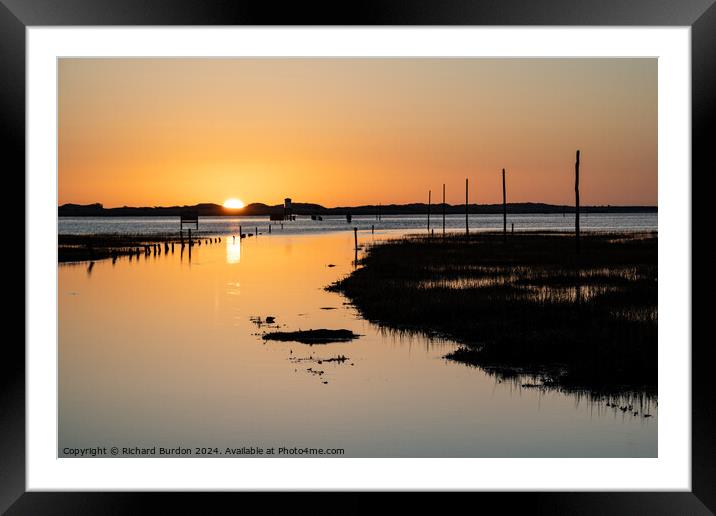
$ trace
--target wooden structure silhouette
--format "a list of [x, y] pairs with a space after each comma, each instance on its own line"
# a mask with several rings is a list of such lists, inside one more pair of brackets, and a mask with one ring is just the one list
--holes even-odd
[[199, 219], [197, 210], [182, 210], [180, 213], [180, 232], [184, 229], [184, 225], [193, 225], [197, 231], [199, 228], [198, 223]]

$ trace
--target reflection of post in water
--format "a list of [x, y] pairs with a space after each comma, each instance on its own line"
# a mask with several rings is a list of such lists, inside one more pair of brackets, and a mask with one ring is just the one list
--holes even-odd
[[95, 262], [93, 261], [91, 261], [88, 266], [87, 269], [87, 276], [90, 277], [92, 272], [93, 266], [94, 268]]

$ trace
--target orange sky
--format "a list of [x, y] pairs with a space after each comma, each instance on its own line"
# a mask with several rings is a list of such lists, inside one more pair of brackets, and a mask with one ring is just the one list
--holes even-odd
[[59, 66], [59, 203], [103, 203], [105, 207], [221, 203], [231, 196], [249, 202], [281, 203], [288, 195], [296, 202], [316, 202], [326, 206], [426, 202], [428, 188], [436, 201], [443, 182], [447, 183], [447, 202], [464, 203], [464, 178], [470, 177], [470, 202], [501, 203], [501, 167], [508, 170], [508, 202], [573, 203], [574, 150], [582, 149], [581, 204], [657, 204], [657, 59], [236, 59], [61, 59]]

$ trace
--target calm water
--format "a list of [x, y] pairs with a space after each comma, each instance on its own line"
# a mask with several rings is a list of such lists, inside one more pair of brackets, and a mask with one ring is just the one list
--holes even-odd
[[[227, 448], [255, 447], [344, 448], [346, 457], [637, 457], [657, 455], [658, 408], [652, 403], [648, 410], [653, 417], [644, 419], [570, 394], [526, 388], [488, 376], [481, 370], [443, 359], [455, 345], [415, 336], [388, 334], [361, 318], [340, 294], [326, 292], [323, 287], [353, 270], [353, 233], [345, 230], [324, 232], [292, 229], [241, 241], [224, 236], [221, 243], [194, 247], [191, 257], [180, 252], [130, 259], [59, 266], [59, 456], [65, 448], [104, 447]], [[271, 316], [281, 329], [348, 328], [362, 336], [351, 343], [308, 346], [300, 343], [264, 342], [253, 318]], [[89, 227], [138, 232], [126, 219], [62, 219], [60, 231], [87, 232]], [[656, 216], [619, 216], [621, 223], [656, 230]], [[360, 235], [363, 243], [401, 232], [381, 230]], [[154, 231], [177, 220], [137, 219]], [[235, 222], [220, 219], [206, 223], [217, 230]], [[543, 217], [541, 224], [558, 223], [562, 217]], [[322, 361], [345, 354], [346, 362]], [[383, 225], [394, 223], [385, 216]]]
[[[61, 217], [59, 221], [59, 234], [120, 233], [156, 234], [178, 231], [178, 217]], [[296, 221], [284, 223], [282, 231], [287, 234], [320, 233], [334, 231], [343, 231], [347, 228], [357, 227], [361, 230], [370, 230], [372, 224], [378, 230], [427, 231], [427, 215], [401, 216], [383, 216], [379, 222], [374, 216], [355, 216], [349, 225], [343, 216], [324, 217], [324, 221], [313, 221], [308, 217], [301, 217]], [[657, 231], [657, 213], [636, 213], [632, 214], [582, 214], [580, 220], [581, 227], [585, 230], [604, 231], [622, 230], [627, 231]], [[508, 215], [508, 230], [513, 223], [516, 230], [542, 230], [569, 231], [574, 229], [574, 215], [548, 214]], [[237, 233], [240, 225], [246, 231], [254, 231], [257, 226], [260, 232], [268, 231], [268, 217], [202, 217], [200, 226], [204, 234], [228, 234]], [[468, 218], [471, 230], [501, 230], [503, 226], [502, 215], [473, 215]], [[464, 230], [465, 225], [465, 215], [446, 215], [446, 229]], [[431, 219], [431, 228], [442, 232], [442, 216], [434, 213]], [[272, 228], [281, 229], [281, 225], [274, 222]]]

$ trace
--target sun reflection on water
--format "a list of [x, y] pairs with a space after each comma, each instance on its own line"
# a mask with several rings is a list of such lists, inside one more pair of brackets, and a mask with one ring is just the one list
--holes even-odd
[[240, 239], [236, 239], [232, 237], [233, 238], [226, 238], [226, 259], [228, 264], [235, 264], [240, 262], [241, 254], [241, 243]]

